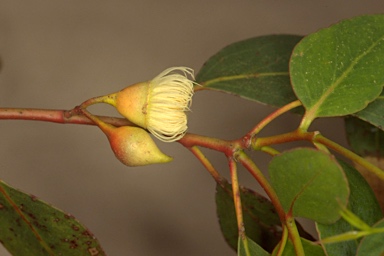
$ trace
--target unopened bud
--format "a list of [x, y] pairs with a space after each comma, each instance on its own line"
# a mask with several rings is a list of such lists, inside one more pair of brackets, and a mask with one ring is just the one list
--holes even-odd
[[168, 156], [161, 152], [148, 133], [144, 130], [140, 128], [136, 127], [126, 126], [115, 128], [106, 134], [108, 138], [112, 149], [116, 157], [124, 164], [128, 166], [140, 166], [159, 163], [166, 163], [172, 161], [172, 158]]
[[160, 150], [152, 139], [148, 132], [139, 127], [127, 126], [116, 127], [104, 122], [97, 117], [90, 114], [87, 110], [83, 109], [82, 112], [98, 126], [104, 133], [107, 137], [110, 143], [110, 145], [116, 157], [124, 164], [128, 166], [141, 166], [160, 163], [167, 163], [173, 160], [173, 158], [164, 154]]

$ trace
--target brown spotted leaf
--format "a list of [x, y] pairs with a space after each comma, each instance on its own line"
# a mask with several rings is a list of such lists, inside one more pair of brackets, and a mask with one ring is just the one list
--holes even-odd
[[32, 196], [24, 193], [11, 187], [0, 180], [0, 241], [9, 252], [15, 256], [57, 255], [70, 256], [78, 255], [101, 256], [106, 255], [97, 240], [88, 229], [81, 224], [72, 216], [63, 212]]

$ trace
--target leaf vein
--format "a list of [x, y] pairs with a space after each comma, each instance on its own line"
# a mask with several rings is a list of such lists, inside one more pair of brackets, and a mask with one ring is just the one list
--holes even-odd
[[337, 87], [341, 84], [343, 80], [347, 77], [349, 73], [353, 70], [354, 66], [358, 64], [360, 60], [373, 50], [380, 42], [384, 40], [384, 35], [377, 40], [369, 47], [365, 51], [355, 58], [349, 66], [339, 77], [334, 83], [330, 85], [328, 89], [324, 92], [317, 102], [315, 103], [311, 109], [312, 114], [313, 113], [317, 113], [317, 112], [323, 103], [332, 93], [335, 89]]
[[287, 72], [272, 72], [268, 73], [263, 73], [245, 74], [229, 76], [225, 76], [216, 78], [200, 83], [201, 86], [207, 87], [211, 86], [213, 84], [225, 81], [240, 80], [246, 79], [263, 77], [280, 76], [287, 76], [290, 74]]
[[54, 255], [54, 253], [44, 241], [38, 232], [34, 227], [30, 221], [29, 221], [25, 215], [11, 197], [6, 191], [0, 183], [0, 192], [14, 209], [15, 211], [21, 218], [30, 228], [32, 232], [40, 243], [50, 255]]

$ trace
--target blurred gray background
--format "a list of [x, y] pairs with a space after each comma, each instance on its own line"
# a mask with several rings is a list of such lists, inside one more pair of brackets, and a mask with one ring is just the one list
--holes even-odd
[[[384, 12], [384, 1], [372, 1], [260, 1], [198, 0], [194, 1], [156, 0], [107, 1], [89, 0], [58, 0], [12, 1], [0, 0], [0, 107], [22, 107], [60, 109], [69, 109], [89, 98], [117, 91], [128, 85], [152, 78], [167, 67], [182, 65], [198, 70], [209, 57], [228, 44], [259, 35], [286, 33], [305, 35], [343, 19], [363, 14]], [[141, 256], [158, 255], [236, 255], [224, 242], [216, 217], [214, 199], [215, 183], [197, 160], [185, 149], [176, 143], [157, 143], [162, 150], [176, 159], [170, 164], [136, 168], [126, 167], [115, 159], [103, 134], [96, 127], [20, 121], [0, 121], [0, 178], [15, 187], [33, 194], [75, 216], [97, 236], [107, 253], [112, 256], [129, 255]], [[221, 93], [204, 91], [195, 94], [189, 124], [190, 132], [233, 140], [243, 135], [273, 109], [259, 104]], [[325, 135], [346, 145], [344, 135], [340, 130], [343, 124], [338, 118], [317, 122], [313, 129], [320, 129]], [[274, 134], [294, 129], [300, 119], [296, 116], [288, 114], [272, 125], [265, 134]], [[204, 151], [224, 176], [228, 176], [228, 169], [224, 156], [214, 152]], [[117, 115], [111, 107], [104, 105], [90, 108], [93, 113]], [[254, 189], [259, 189], [244, 169], [240, 169], [242, 183]], [[255, 159], [264, 170], [267, 161], [256, 155]], [[1, 247], [0, 255], [8, 255]]]

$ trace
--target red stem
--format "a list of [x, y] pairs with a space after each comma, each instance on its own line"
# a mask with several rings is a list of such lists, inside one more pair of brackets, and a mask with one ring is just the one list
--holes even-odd
[[[84, 115], [80, 107], [76, 107], [71, 110], [54, 110], [42, 109], [20, 108], [0, 108], [0, 120], [23, 120], [42, 121], [63, 124], [73, 124], [92, 125], [96, 125], [94, 122]], [[187, 134], [178, 142], [188, 148], [195, 146], [200, 146], [223, 152], [227, 155], [231, 155], [235, 147], [241, 145], [235, 141], [229, 141], [193, 134]], [[134, 124], [123, 118], [104, 116], [95, 116], [102, 121], [117, 127], [129, 125], [134, 126]]]
[[252, 148], [255, 150], [260, 150], [262, 147], [267, 146], [278, 144], [286, 143], [295, 141], [306, 140], [312, 142], [316, 136], [320, 133], [316, 132], [303, 132], [300, 130], [295, 130], [295, 131], [268, 137], [264, 137], [260, 138], [254, 137], [252, 140]]
[[228, 156], [232, 156], [234, 151], [239, 147], [241, 147], [240, 143], [236, 141], [229, 141], [200, 135], [189, 133], [188, 132], [185, 136], [178, 141], [179, 143], [188, 148], [190, 148], [194, 146], [200, 146], [211, 149], [219, 151], [224, 153]]
[[[0, 108], [0, 119], [9, 120], [24, 120], [43, 121], [64, 124], [75, 124], [92, 125], [96, 124], [91, 120], [82, 114], [79, 108], [75, 108], [71, 110], [49, 110], [45, 109], [5, 108]], [[121, 126], [130, 125], [134, 125], [126, 119], [122, 118], [103, 116], [96, 116], [104, 122], [108, 123], [117, 127]]]

